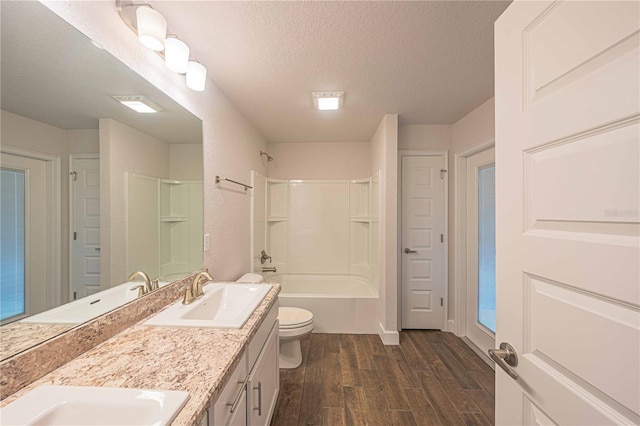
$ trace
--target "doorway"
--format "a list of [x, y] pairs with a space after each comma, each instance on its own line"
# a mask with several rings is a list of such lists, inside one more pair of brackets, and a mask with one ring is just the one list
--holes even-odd
[[495, 296], [496, 292], [495, 231], [495, 151], [493, 147], [474, 154], [467, 158], [466, 194], [467, 200], [467, 241], [466, 245], [467, 291], [467, 338], [484, 353], [489, 349], [494, 347], [496, 327], [496, 309]]
[[401, 241], [400, 263], [401, 267], [400, 323], [402, 329], [435, 329], [446, 330], [447, 290], [447, 248], [446, 239], [447, 153], [430, 151], [399, 151], [401, 195], [400, 229]]
[[1, 172], [0, 183], [1, 189], [2, 247], [0, 251], [2, 270], [1, 284], [2, 302], [0, 315], [3, 324], [47, 310], [59, 304], [59, 239], [59, 159], [18, 149], [3, 147], [0, 156]]

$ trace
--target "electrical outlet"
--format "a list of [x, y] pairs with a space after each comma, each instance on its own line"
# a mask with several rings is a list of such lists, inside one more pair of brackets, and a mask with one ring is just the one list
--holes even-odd
[[204, 238], [203, 247], [204, 245], [203, 251], [207, 251], [210, 250], [210, 234], [204, 234]]

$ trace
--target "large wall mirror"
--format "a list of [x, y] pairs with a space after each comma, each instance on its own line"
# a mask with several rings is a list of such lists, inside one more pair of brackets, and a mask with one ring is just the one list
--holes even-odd
[[[1, 1], [1, 176], [0, 310], [2, 341], [2, 360], [141, 296], [128, 279], [132, 272], [142, 270], [162, 285], [202, 267], [202, 122], [39, 2]], [[116, 100], [114, 96], [141, 97], [147, 108], [158, 109], [155, 113], [137, 112]]]

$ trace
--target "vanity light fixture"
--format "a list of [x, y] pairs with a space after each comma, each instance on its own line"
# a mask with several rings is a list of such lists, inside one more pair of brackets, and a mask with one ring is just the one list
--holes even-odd
[[164, 44], [165, 49], [164, 54], [165, 64], [168, 69], [179, 74], [184, 74], [187, 72], [189, 57], [189, 47], [176, 36], [171, 34], [166, 37]]
[[112, 96], [115, 100], [139, 113], [156, 113], [162, 111], [162, 108], [153, 102], [143, 96]]
[[316, 109], [321, 110], [337, 110], [343, 107], [344, 92], [312, 92], [313, 104]]
[[167, 20], [149, 4], [143, 3], [136, 3], [132, 0], [115, 0], [117, 10], [122, 20], [133, 32], [137, 34], [140, 41], [147, 47], [155, 51], [163, 58], [168, 69], [179, 74], [186, 74], [186, 86], [195, 91], [205, 91], [207, 69], [195, 59], [189, 59], [189, 47], [174, 34], [167, 35]]
[[155, 51], [161, 51], [165, 48], [164, 43], [166, 36], [167, 26], [167, 22], [165, 18], [148, 4], [144, 4], [136, 8], [136, 18], [138, 37], [142, 44]]
[[186, 74], [186, 86], [195, 91], [203, 91], [205, 87], [206, 78], [207, 70], [200, 62], [193, 58], [190, 58], [188, 64]]

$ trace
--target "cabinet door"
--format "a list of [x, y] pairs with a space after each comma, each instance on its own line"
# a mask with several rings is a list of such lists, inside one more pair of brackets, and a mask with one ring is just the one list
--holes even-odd
[[257, 360], [250, 375], [247, 387], [248, 397], [247, 410], [248, 424], [252, 426], [261, 426], [269, 424], [275, 407], [279, 390], [278, 339], [278, 327], [276, 322], [272, 329], [260, 355]]
[[214, 405], [210, 408], [208, 417], [209, 419], [209, 426], [215, 426], [240, 425], [245, 426], [247, 422], [246, 397], [245, 378], [247, 377], [246, 354], [243, 355], [238, 364]]

